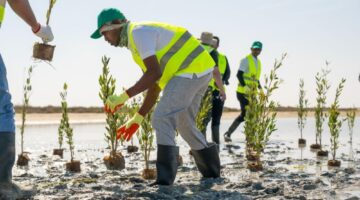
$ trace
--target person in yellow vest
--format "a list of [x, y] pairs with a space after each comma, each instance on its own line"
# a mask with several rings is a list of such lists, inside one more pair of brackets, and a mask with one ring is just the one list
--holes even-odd
[[[211, 38], [208, 38], [205, 31], [202, 35], [201, 39], [203, 44], [210, 47], [212, 56], [214, 60], [217, 64], [220, 75], [223, 78], [219, 81], [216, 81], [214, 78], [210, 81], [208, 90], [207, 92], [211, 93], [212, 97], [212, 107], [208, 115], [203, 122], [204, 126], [204, 130], [201, 130], [206, 137], [206, 129], [208, 122], [212, 121], [211, 125], [212, 141], [218, 145], [220, 144], [219, 136], [220, 128], [220, 122], [222, 114], [225, 98], [223, 98], [225, 93], [225, 89], [224, 84], [229, 85], [228, 80], [230, 76], [230, 68], [226, 56], [225, 56], [217, 51], [218, 47], [219, 47], [220, 39], [211, 35]], [[220, 87], [216, 86], [220, 84]]]
[[[124, 47], [129, 49], [135, 62], [139, 65], [143, 73], [140, 79], [130, 88], [118, 95], [111, 96], [107, 99], [105, 108], [106, 112], [115, 112], [130, 98], [145, 91], [147, 94], [141, 107], [134, 117], [118, 130], [118, 136], [129, 140], [139, 127], [144, 117], [152, 108], [155, 104], [161, 91], [162, 95], [152, 117], [152, 125], [156, 132], [157, 148], [157, 159], [156, 163], [157, 173], [157, 181], [153, 184], [166, 185], [172, 185], [175, 179], [178, 167], [177, 158], [179, 150], [175, 142], [176, 129], [191, 148], [197, 166], [203, 177], [210, 178], [220, 177], [220, 161], [216, 145], [207, 143], [205, 138], [196, 127], [195, 118], [199, 108], [200, 102], [211, 78], [215, 64], [211, 57], [201, 45], [199, 41], [184, 28], [163, 23], [155, 22], [129, 22], [119, 10], [114, 8], [102, 10], [98, 17], [98, 29], [90, 36], [94, 39], [104, 37], [107, 42], [116, 47]], [[134, 69], [124, 69], [124, 73], [131, 73]]]
[[[18, 186], [12, 182], [12, 170], [15, 160], [15, 134], [14, 111], [13, 105], [11, 102], [11, 97], [8, 84], [5, 65], [0, 52], [0, 199], [29, 199], [33, 193], [33, 191]], [[50, 41], [54, 38], [50, 26], [41, 26], [36, 19], [30, 6], [28, 0], [0, 0], [0, 28], [3, 23], [5, 12], [6, 1], [15, 12], [19, 16], [29, 25], [35, 35], [37, 35], [45, 41]]]
[[[259, 89], [261, 89], [261, 85], [259, 80], [261, 73], [261, 63], [258, 57], [262, 50], [262, 43], [258, 41], [254, 41], [252, 45], [251, 50], [251, 54], [242, 59], [240, 65], [237, 75], [238, 81], [239, 79], [239, 84], [237, 90], [237, 98], [240, 103], [241, 113], [234, 121], [224, 135], [225, 142], [231, 142], [231, 135], [244, 120], [246, 113], [246, 106], [248, 105], [248, 101], [246, 97], [246, 94], [249, 90], [248, 84], [252, 81], [255, 81]], [[253, 80], [254, 75], [256, 78], [256, 80]]]
[[222, 77], [219, 67], [218, 61], [219, 54], [217, 50], [214, 46], [214, 43], [213, 34], [209, 32], [203, 32], [201, 35], [200, 42], [201, 40], [201, 44], [204, 48], [210, 55], [214, 61], [215, 63], [215, 67], [213, 71], [213, 77], [210, 82], [209, 84], [216, 84], [219, 89], [219, 98], [224, 101], [226, 100], [226, 95], [225, 90], [222, 79], [221, 77]]

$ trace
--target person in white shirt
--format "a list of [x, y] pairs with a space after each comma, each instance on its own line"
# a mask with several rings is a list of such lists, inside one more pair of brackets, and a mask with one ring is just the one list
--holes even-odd
[[[239, 116], [235, 119], [227, 131], [225, 132], [224, 137], [225, 142], [231, 142], [231, 135], [244, 120], [246, 113], [246, 107], [249, 103], [246, 95], [248, 89], [247, 82], [251, 80], [254, 75], [259, 79], [261, 72], [261, 63], [258, 57], [262, 50], [262, 43], [256, 40], [251, 47], [251, 54], [242, 59], [240, 65], [237, 75], [238, 80], [239, 84], [237, 91], [237, 98], [240, 104], [241, 112]], [[261, 89], [261, 85], [259, 80], [256, 80], [258, 88]]]
[[[213, 142], [217, 144], [219, 150], [220, 140], [220, 124], [224, 103], [226, 99], [225, 86], [223, 85], [228, 84], [228, 80], [230, 76], [230, 68], [228, 64], [227, 59], [224, 55], [219, 53], [217, 49], [219, 48], [220, 39], [209, 32], [203, 32], [200, 38], [205, 49], [209, 52], [216, 64], [214, 72], [214, 76], [216, 78], [215, 73], [219, 73], [222, 79], [218, 81], [215, 79], [210, 81], [206, 95], [203, 100], [204, 101], [208, 99], [207, 95], [211, 95], [211, 100], [212, 104], [211, 108], [205, 116], [202, 121], [202, 125], [200, 131], [206, 136], [206, 130], [209, 122], [211, 121], [211, 138]], [[206, 106], [206, 103], [201, 105]]]
[[[172, 185], [175, 179], [178, 165], [177, 160], [180, 148], [176, 146], [175, 139], [176, 131], [178, 131], [185, 141], [189, 144], [197, 166], [202, 175], [207, 178], [215, 178], [220, 176], [220, 161], [216, 145], [208, 143], [196, 126], [195, 120], [201, 101], [212, 75], [215, 64], [211, 57], [200, 44], [198, 40], [189, 33], [185, 28], [157, 22], [144, 22], [136, 23], [127, 21], [125, 17], [118, 9], [110, 8], [102, 11], [98, 16], [98, 27], [91, 37], [97, 39], [103, 36], [107, 42], [116, 47], [124, 47], [129, 49], [135, 61], [144, 72], [140, 79], [130, 88], [118, 95], [110, 96], [106, 102], [105, 110], [111, 113], [116, 112], [130, 98], [147, 90], [146, 96], [140, 109], [127, 123], [118, 129], [118, 138], [122, 137], [128, 140], [135, 134], [144, 118], [156, 103], [161, 91], [162, 95], [152, 115], [152, 125], [156, 132], [157, 147], [157, 159], [156, 163], [157, 173], [157, 181], [153, 184], [166, 185]], [[124, 73], [131, 73], [132, 69], [126, 69]]]

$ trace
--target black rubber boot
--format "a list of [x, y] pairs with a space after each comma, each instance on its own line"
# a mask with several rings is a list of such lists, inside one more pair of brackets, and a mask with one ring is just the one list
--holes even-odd
[[156, 169], [157, 167], [157, 179], [155, 183], [151, 184], [152, 185], [172, 185], [175, 179], [177, 172], [178, 165], [177, 158], [178, 154], [179, 156], [179, 147], [175, 146], [162, 145], [158, 145], [157, 154]]
[[35, 194], [35, 190], [32, 188], [26, 188], [18, 185], [12, 182], [8, 183], [0, 183], [0, 199], [12, 199], [32, 199], [32, 198]]
[[15, 133], [9, 132], [0, 132], [0, 189], [0, 199], [29, 199], [34, 193], [33, 189], [24, 188], [17, 185], [12, 182], [12, 169], [14, 165], [15, 161]]
[[218, 152], [217, 145], [213, 143], [209, 143], [209, 147], [199, 150], [191, 150], [196, 164], [198, 169], [205, 178], [216, 178], [220, 177], [220, 160]]
[[1, 162], [0, 169], [0, 183], [10, 183], [12, 179], [12, 169], [14, 165], [15, 161], [15, 133], [5, 132], [0, 132], [0, 164]]
[[231, 139], [231, 134], [237, 129], [241, 122], [236, 120], [234, 120], [234, 121], [231, 125], [228, 130], [224, 135], [224, 138], [225, 142], [229, 142], [233, 141]]

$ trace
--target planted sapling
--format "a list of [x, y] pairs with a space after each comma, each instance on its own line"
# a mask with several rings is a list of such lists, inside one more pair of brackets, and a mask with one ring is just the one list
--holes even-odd
[[29, 105], [29, 102], [32, 90], [31, 80], [34, 66], [30, 66], [27, 71], [27, 75], [23, 88], [23, 96], [22, 115], [22, 121], [20, 129], [21, 143], [21, 152], [18, 156], [17, 165], [20, 166], [28, 166], [28, 163], [30, 160], [27, 153], [24, 152], [24, 136], [26, 119], [27, 109]]
[[336, 153], [339, 146], [339, 135], [341, 131], [342, 121], [343, 120], [339, 119], [340, 115], [339, 106], [339, 98], [343, 89], [346, 80], [342, 79], [336, 91], [335, 99], [329, 110], [329, 117], [328, 124], [330, 132], [330, 136], [332, 160], [329, 160], [328, 163], [329, 166], [337, 166], [339, 167], [342, 163], [338, 160], [336, 160]]
[[149, 163], [150, 156], [153, 149], [154, 136], [153, 129], [151, 123], [151, 119], [152, 111], [145, 116], [145, 117], [142, 123], [141, 124], [141, 128], [139, 134], [138, 133], [139, 141], [140, 145], [143, 152], [143, 154], [145, 162], [145, 168], [142, 173], [142, 177], [145, 179], [155, 179], [156, 177], [156, 170], [152, 168], [150, 168]]
[[65, 82], [63, 86], [63, 90], [60, 94], [61, 99], [62, 117], [61, 121], [62, 125], [62, 130], [64, 131], [67, 141], [68, 146], [69, 144], [70, 157], [71, 161], [66, 163], [66, 170], [72, 172], [80, 172], [81, 170], [80, 165], [80, 161], [76, 160], [74, 160], [74, 155], [75, 147], [73, 139], [73, 129], [70, 125], [68, 112], [67, 93], [68, 86]]
[[298, 141], [298, 143], [300, 147], [304, 147], [306, 145], [306, 141], [303, 137], [303, 130], [305, 126], [308, 112], [307, 108], [308, 106], [308, 101], [305, 96], [306, 94], [305, 90], [304, 89], [304, 81], [302, 78], [300, 81], [299, 88], [300, 86], [299, 97], [299, 102], [297, 110], [298, 110], [297, 115], [298, 113], [298, 127], [300, 131], [300, 138]]
[[277, 70], [281, 67], [286, 55], [285, 53], [279, 61], [276, 60], [272, 69], [269, 76], [265, 76], [265, 80], [264, 91], [258, 89], [257, 80], [253, 76], [253, 81], [249, 85], [249, 90], [248, 97], [249, 103], [247, 107], [247, 113], [245, 117], [245, 123], [246, 149], [247, 158], [254, 157], [255, 162], [248, 162], [248, 168], [252, 171], [258, 171], [264, 169], [261, 160], [261, 154], [264, 150], [269, 138], [274, 131], [276, 131], [276, 119], [277, 111], [276, 113], [277, 104], [272, 100], [270, 98], [275, 90], [279, 88], [280, 83], [282, 82], [277, 75]]
[[326, 96], [328, 89], [329, 91], [330, 86], [327, 79], [327, 75], [331, 72], [330, 71], [322, 69], [322, 71], [317, 73], [315, 78], [317, 87], [316, 89], [317, 95], [316, 99], [315, 118], [315, 127], [316, 125], [315, 134], [315, 143], [310, 146], [311, 149], [316, 150], [320, 150], [320, 155], [322, 155], [326, 156], [329, 154], [325, 151], [322, 151], [322, 142], [323, 124], [326, 118], [325, 108], [326, 102]]
[[[123, 108], [121, 108], [120, 112], [112, 113], [106, 113], [106, 125], [105, 140], [110, 148], [109, 155], [106, 155], [103, 159], [107, 169], [117, 170], [121, 170], [125, 168], [125, 160], [123, 155], [118, 150], [119, 142], [117, 139], [117, 130], [121, 124], [125, 122], [126, 115], [122, 112], [121, 112]], [[108, 97], [114, 94], [116, 88], [115, 83], [116, 85], [116, 80], [110, 75], [109, 66], [110, 59], [105, 56], [102, 59], [103, 68], [102, 69], [102, 73], [99, 78], [99, 82], [100, 88], [99, 96], [102, 101], [104, 106], [106, 101]]]

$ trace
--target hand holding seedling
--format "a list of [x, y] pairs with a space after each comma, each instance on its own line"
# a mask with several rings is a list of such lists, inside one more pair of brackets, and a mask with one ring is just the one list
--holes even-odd
[[44, 43], [51, 42], [54, 38], [51, 28], [49, 25], [44, 26], [40, 24], [38, 24], [38, 28], [34, 30], [33, 29], [34, 34], [42, 39]]
[[136, 132], [140, 126], [142, 122], [144, 119], [144, 117], [138, 113], [136, 113], [128, 122], [117, 130], [117, 139], [123, 138], [128, 141], [131, 139], [131, 138]]
[[33, 27], [32, 25], [32, 30], [35, 35], [42, 39], [43, 43], [38, 43], [37, 41], [34, 45], [33, 50], [33, 56], [35, 59], [39, 59], [45, 61], [49, 61], [51, 62], [53, 58], [55, 48], [56, 47], [48, 44], [51, 40], [52, 42], [54, 38], [51, 27], [49, 26], [50, 16], [54, 5], [56, 1], [57, 0], [48, 0], [50, 1], [46, 16], [46, 25], [42, 25], [38, 23], [36, 23]]
[[109, 113], [114, 113], [122, 107], [126, 101], [130, 98], [126, 91], [125, 90], [122, 94], [118, 95], [112, 95], [108, 97], [106, 101], [104, 110]]
[[46, 26], [44, 26], [40, 24], [38, 24], [37, 29], [33, 29], [34, 34], [42, 39], [44, 43], [46, 43], [51, 42], [54, 38], [51, 28], [49, 25], [52, 9], [56, 2], [56, 0], [50, 0], [49, 7], [47, 11], [46, 18]]

